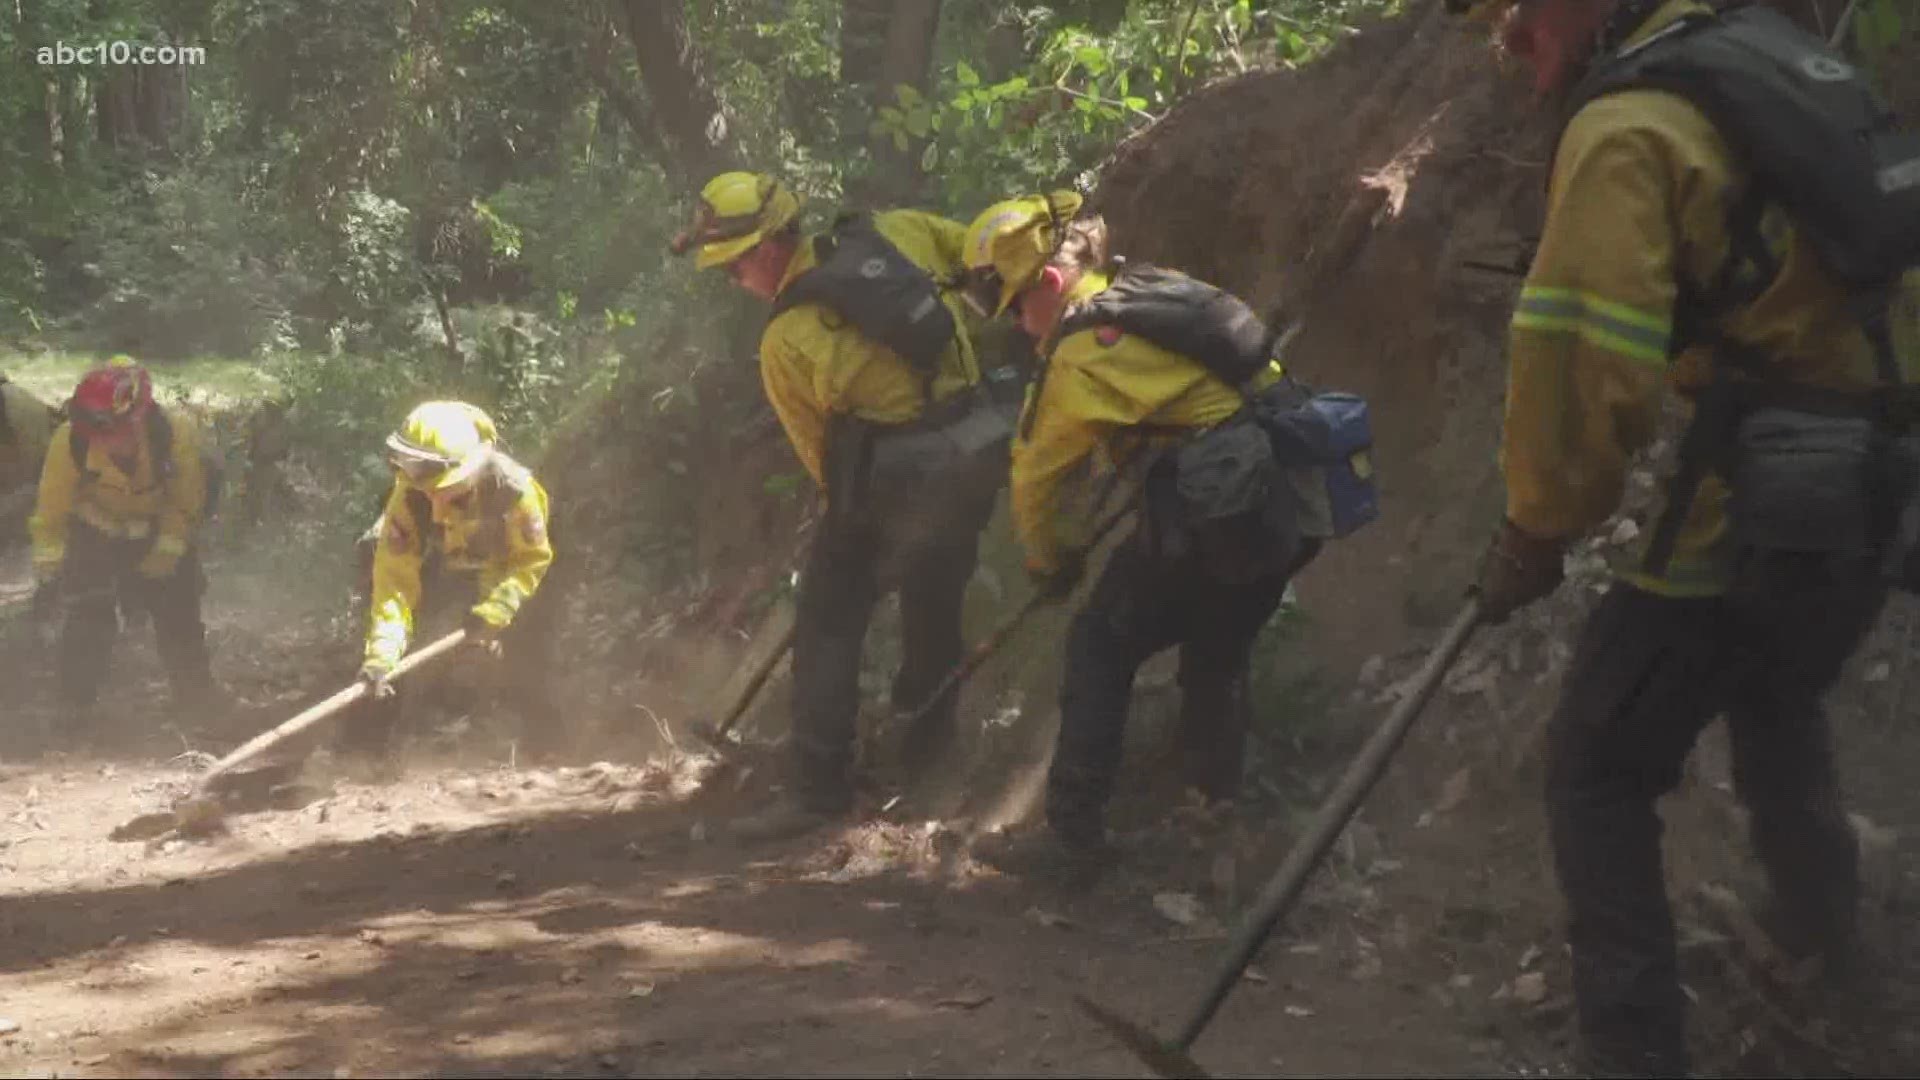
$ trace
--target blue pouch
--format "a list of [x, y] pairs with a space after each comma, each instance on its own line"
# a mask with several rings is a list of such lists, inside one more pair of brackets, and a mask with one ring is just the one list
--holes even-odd
[[1325, 391], [1292, 403], [1262, 402], [1258, 417], [1271, 437], [1277, 457], [1283, 464], [1320, 467], [1324, 477], [1334, 538], [1348, 536], [1378, 517], [1378, 495], [1371, 455], [1373, 441], [1367, 403], [1356, 394]]

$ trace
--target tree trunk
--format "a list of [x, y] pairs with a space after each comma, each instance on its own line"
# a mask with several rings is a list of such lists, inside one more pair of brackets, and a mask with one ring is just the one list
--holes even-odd
[[55, 171], [63, 171], [66, 151], [64, 117], [62, 110], [62, 96], [58, 78], [50, 77], [44, 80], [44, 95], [45, 129], [49, 162]]
[[94, 81], [98, 143], [112, 150], [138, 154], [140, 137], [138, 78], [138, 69], [130, 67], [108, 67]]
[[[897, 87], [904, 85], [923, 92], [927, 90], [942, 0], [892, 0], [882, 52], [873, 82], [871, 99], [875, 116], [883, 106], [897, 105]], [[924, 178], [919, 162], [920, 146], [916, 139], [902, 152], [895, 144], [891, 134], [879, 136], [873, 147], [876, 171], [866, 182], [849, 185], [849, 203], [875, 206], [906, 203], [914, 199]], [[868, 0], [849, 0], [844, 17], [854, 17], [856, 7], [870, 7]]]
[[443, 334], [443, 347], [450, 362], [457, 368], [465, 362], [451, 314], [451, 309], [446, 290], [437, 284], [429, 284], [430, 291]]
[[893, 14], [886, 36], [886, 46], [880, 67], [880, 77], [877, 89], [883, 100], [891, 99], [896, 85], [908, 85], [923, 91], [927, 88], [942, 0], [895, 0]]
[[879, 81], [894, 5], [893, 0], [844, 0], [841, 19], [840, 46], [840, 75], [843, 83], [866, 86], [874, 85]]
[[187, 94], [183, 69], [155, 66], [109, 66], [95, 83], [99, 142], [111, 148], [138, 156], [169, 153], [186, 110]]
[[655, 160], [661, 162], [664, 168], [670, 157], [670, 152], [653, 117], [649, 115], [643, 104], [616, 76], [608, 51], [608, 40], [602, 36], [583, 44], [583, 65], [604, 99], [620, 116], [637, 143]]
[[188, 96], [186, 69], [182, 66], [149, 66], [137, 68], [140, 134], [149, 149], [165, 155], [170, 154], [185, 115]]
[[664, 163], [675, 181], [690, 186], [701, 184], [710, 176], [734, 166], [738, 156], [729, 122], [717, 95], [706, 77], [703, 62], [687, 30], [683, 0], [623, 0], [625, 25], [654, 114], [675, 153]]

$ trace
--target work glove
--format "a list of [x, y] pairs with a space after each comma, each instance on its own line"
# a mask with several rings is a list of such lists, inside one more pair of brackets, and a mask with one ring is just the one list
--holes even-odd
[[164, 580], [170, 577], [177, 567], [180, 556], [175, 553], [163, 550], [156, 546], [147, 553], [138, 564], [136, 569], [140, 575], [150, 580]]
[[463, 627], [466, 633], [464, 645], [485, 654], [490, 658], [499, 658], [502, 652], [499, 637], [500, 630], [476, 612], [469, 612], [464, 620]]
[[1028, 567], [1029, 578], [1036, 590], [1044, 599], [1054, 602], [1063, 600], [1074, 591], [1085, 571], [1086, 553], [1083, 549], [1062, 552], [1053, 570], [1038, 570]]
[[376, 701], [388, 700], [395, 696], [396, 691], [390, 682], [390, 671], [380, 664], [369, 663], [361, 667], [356, 680], [367, 687], [367, 697]]
[[1510, 522], [1503, 522], [1482, 558], [1476, 583], [1468, 593], [1480, 600], [1482, 621], [1491, 624], [1503, 623], [1515, 610], [1551, 594], [1563, 579], [1562, 561], [1566, 543], [1565, 538], [1539, 538], [1528, 535]]

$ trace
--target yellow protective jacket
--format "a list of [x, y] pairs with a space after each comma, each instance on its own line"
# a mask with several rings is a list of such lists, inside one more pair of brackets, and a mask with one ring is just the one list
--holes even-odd
[[0, 423], [0, 480], [0, 495], [38, 480], [55, 425], [54, 414], [47, 404], [26, 389], [0, 375], [0, 410], [4, 411], [4, 423]]
[[480, 597], [471, 612], [496, 629], [504, 629], [543, 580], [554, 558], [548, 533], [549, 495], [524, 467], [497, 453], [471, 495], [458, 502], [431, 504], [406, 483], [397, 480], [390, 492], [380, 522], [372, 570], [371, 610], [364, 652], [364, 664], [389, 671], [407, 651], [421, 598], [423, 566], [429, 546], [437, 550], [446, 570], [476, 577]]
[[[760, 363], [765, 391], [805, 469], [823, 487], [828, 420], [835, 414], [845, 414], [880, 423], [905, 423], [919, 416], [925, 405], [921, 379], [900, 355], [868, 338], [821, 304], [799, 304], [770, 319], [760, 339]], [[904, 256], [940, 281], [952, 280], [961, 271], [964, 225], [921, 211], [895, 210], [875, 214], [876, 227]], [[931, 387], [936, 401], [979, 381], [980, 373], [965, 321], [968, 313], [956, 292], [943, 295], [959, 333], [945, 354]], [[781, 290], [816, 263], [811, 237], [802, 239], [782, 278]]]
[[63, 564], [71, 523], [78, 520], [112, 537], [129, 540], [153, 539], [153, 550], [175, 556], [184, 555], [206, 510], [207, 487], [200, 449], [203, 434], [188, 414], [158, 404], [171, 428], [171, 448], [168, 463], [155, 462], [152, 438], [137, 439], [131, 470], [124, 470], [97, 440], [86, 445], [84, 470], [77, 466], [70, 447], [70, 424], [62, 422], [52, 434], [42, 468], [35, 511], [29, 523], [36, 572], [48, 574]]
[[[1087, 523], [1079, 514], [1064, 512], [1072, 482], [1090, 466], [1125, 468], [1140, 460], [1142, 450], [1180, 440], [1231, 417], [1243, 407], [1242, 395], [1195, 361], [1112, 326], [1096, 325], [1065, 334], [1042, 349], [1044, 368], [1028, 397], [1018, 433], [1012, 445], [1011, 510], [1016, 534], [1025, 548], [1027, 569], [1044, 574], [1059, 569], [1063, 553], [1087, 542]], [[1111, 286], [1110, 274], [1088, 271], [1069, 290], [1067, 313]]]
[[[1631, 90], [1593, 100], [1571, 117], [1553, 160], [1543, 235], [1512, 320], [1505, 420], [1500, 458], [1507, 489], [1507, 517], [1525, 532], [1542, 537], [1577, 537], [1606, 520], [1620, 504], [1630, 457], [1653, 439], [1664, 388], [1689, 396], [1708, 381], [1711, 357], [1703, 347], [1673, 352], [1677, 279], [1710, 283], [1728, 253], [1726, 196], [1745, 179], [1723, 140], [1702, 113], [1685, 99], [1663, 91]], [[1846, 294], [1777, 208], [1764, 215], [1761, 229], [1780, 264], [1779, 274], [1754, 302], [1722, 318], [1727, 337], [1758, 347], [1789, 380], [1830, 387], [1861, 387], [1875, 382], [1871, 349], [1845, 306]], [[1732, 554], [1723, 479], [1710, 474], [1698, 489], [1665, 574], [1658, 581], [1639, 571], [1653, 528], [1643, 530], [1640, 548], [1622, 551], [1627, 579], [1657, 593], [1685, 596], [1717, 595], [1730, 583]], [[1915, 290], [1909, 289], [1894, 320], [1901, 326], [1900, 358], [1911, 380], [1915, 357]], [[1671, 0], [1627, 39], [1635, 42], [1705, 5], [1689, 0]]]

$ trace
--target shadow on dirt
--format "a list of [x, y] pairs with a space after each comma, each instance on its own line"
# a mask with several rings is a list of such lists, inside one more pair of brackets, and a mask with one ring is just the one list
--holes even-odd
[[[1127, 882], [1077, 899], [1005, 878], [944, 871], [921, 828], [865, 826], [765, 852], [690, 841], [693, 809], [672, 804], [619, 814], [563, 814], [455, 831], [323, 844], [199, 875], [131, 885], [13, 895], [6, 905], [0, 980], [27, 995], [69, 995], [72, 1012], [114, 1017], [101, 1052], [75, 1059], [112, 1075], [223, 1076], [304, 1073], [494, 1076], [654, 1073], [1024, 1074], [1059, 1071], [1133, 1074], [1139, 1067], [1072, 1011], [1071, 994], [1082, 991], [1160, 1023], [1183, 1007], [1219, 943], [1170, 937]], [[1315, 988], [1316, 1007], [1294, 1004], [1294, 983], [1260, 984], [1231, 1004], [1205, 1050], [1222, 1067], [1246, 1069], [1370, 1067], [1394, 1072], [1479, 1071], [1439, 1023], [1416, 1025], [1404, 1000], [1380, 1027], [1409, 1026], [1404, 1041], [1367, 1026], [1310, 1021], [1317, 1009], [1340, 1015], [1341, 986]], [[1318, 962], [1303, 956], [1304, 981]]]

